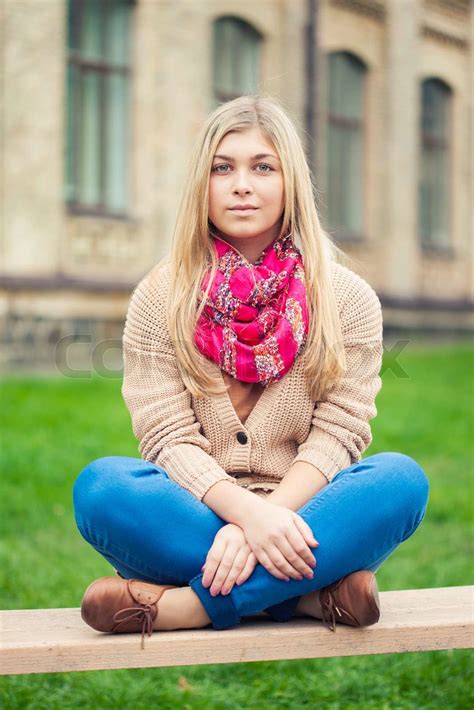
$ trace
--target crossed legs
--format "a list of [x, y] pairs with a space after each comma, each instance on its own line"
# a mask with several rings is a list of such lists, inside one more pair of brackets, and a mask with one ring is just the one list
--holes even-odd
[[158, 624], [168, 624], [169, 629], [211, 625], [221, 630], [239, 623], [241, 617], [265, 611], [282, 622], [297, 613], [307, 613], [309, 599], [317, 612], [317, 590], [356, 570], [369, 569], [375, 571], [394, 550], [415, 531], [424, 516], [428, 494], [428, 483], [423, 470], [413, 459], [400, 453], [388, 452], [366, 458], [340, 472], [331, 483], [309, 500], [298, 512], [310, 526], [320, 545], [314, 552], [317, 562], [314, 579], [282, 581], [270, 574], [261, 564], [257, 564], [250, 578], [228, 595], [212, 597], [208, 588], [203, 587], [201, 567], [217, 532], [225, 522], [203, 503], [173, 481], [163, 469], [140, 459], [125, 457], [105, 457], [92, 462], [81, 472], [74, 486], [74, 504], [77, 525], [84, 538], [126, 579], [134, 578], [157, 584], [171, 584], [182, 588], [167, 591], [161, 600]]

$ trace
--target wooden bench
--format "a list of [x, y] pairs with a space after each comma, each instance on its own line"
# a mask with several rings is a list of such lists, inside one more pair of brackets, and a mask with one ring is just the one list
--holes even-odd
[[140, 634], [102, 634], [94, 631], [83, 622], [78, 608], [0, 611], [0, 674], [23, 674], [224, 663], [359, 655], [468, 648], [473, 647], [473, 622], [472, 605], [474, 586], [387, 592], [380, 593], [382, 614], [378, 624], [362, 630], [340, 625], [333, 634], [319, 622], [305, 617], [300, 617], [284, 623], [272, 621], [265, 613], [243, 618], [240, 625], [223, 631], [211, 629], [158, 632], [146, 638], [145, 649], [140, 648]]

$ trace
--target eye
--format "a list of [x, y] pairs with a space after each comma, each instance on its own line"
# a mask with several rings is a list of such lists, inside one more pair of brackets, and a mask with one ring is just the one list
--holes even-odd
[[259, 163], [257, 167], [261, 167], [268, 168], [268, 170], [264, 170], [263, 172], [266, 172], [273, 171], [273, 169], [270, 165], [262, 163]]
[[215, 165], [212, 169], [213, 172], [221, 173], [225, 173], [228, 171], [223, 171], [219, 170], [219, 168], [228, 167], [230, 166], [227, 164], [217, 164], [219, 165]]
[[[212, 167], [212, 172], [220, 174], [226, 174], [230, 171], [226, 170], [221, 170], [221, 168], [228, 168], [232, 167], [228, 164], [217, 164]], [[270, 164], [260, 163], [255, 167], [259, 168], [263, 168], [263, 170], [258, 170], [258, 172], [267, 173], [275, 170]]]

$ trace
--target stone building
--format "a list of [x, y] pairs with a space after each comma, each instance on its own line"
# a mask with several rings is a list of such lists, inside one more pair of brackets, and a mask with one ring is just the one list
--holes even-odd
[[472, 211], [473, 179], [472, 125], [473, 8], [470, 0], [117, 0], [4, 0], [2, 7], [2, 152], [0, 266], [1, 367], [64, 364], [76, 347], [102, 362], [106, 348], [117, 348], [130, 293], [137, 281], [169, 248], [189, 152], [199, 125], [215, 104], [241, 94], [263, 92], [278, 97], [293, 116], [304, 141], [315, 176], [323, 225], [353, 259], [351, 267], [372, 284], [383, 302], [385, 329], [410, 328], [468, 332], [472, 327]]

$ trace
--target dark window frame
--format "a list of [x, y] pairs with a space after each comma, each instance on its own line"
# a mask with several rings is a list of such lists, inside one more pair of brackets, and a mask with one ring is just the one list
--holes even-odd
[[[340, 226], [328, 224], [328, 229], [335, 239], [345, 243], [359, 244], [366, 242], [367, 208], [367, 190], [368, 186], [367, 175], [368, 137], [368, 90], [369, 68], [366, 62], [353, 51], [344, 49], [327, 52], [325, 60], [327, 83], [326, 122], [327, 133], [331, 127], [351, 129], [359, 129], [361, 144], [361, 172], [360, 179], [362, 198], [362, 225], [360, 231], [351, 230]], [[361, 90], [362, 118], [350, 118], [332, 112], [329, 105], [330, 75], [330, 59], [338, 55], [346, 55], [356, 62], [362, 70], [361, 75]], [[327, 191], [329, 188], [329, 159], [326, 155], [326, 175]], [[328, 211], [330, 207], [326, 206], [326, 217], [328, 222]]]
[[[425, 149], [445, 151], [447, 163], [446, 188], [447, 208], [446, 223], [446, 233], [445, 240], [440, 243], [432, 240], [425, 235], [422, 230], [421, 207], [421, 198], [420, 194], [421, 184], [421, 169], [419, 174], [418, 191], [417, 230], [417, 238], [423, 253], [450, 257], [454, 257], [453, 236], [453, 205], [454, 201], [453, 158], [452, 142], [453, 134], [453, 108], [454, 90], [444, 79], [434, 75], [430, 75], [423, 78], [420, 82], [420, 108], [419, 125], [420, 167]], [[424, 116], [425, 106], [423, 102], [423, 86], [429, 82], [437, 85], [443, 90], [446, 102], [447, 123], [445, 133], [442, 137], [436, 136], [424, 130]]]
[[[91, 69], [99, 75], [100, 91], [99, 134], [100, 138], [99, 183], [100, 201], [93, 206], [82, 203], [75, 197], [70, 198], [66, 195], [65, 202], [68, 212], [73, 215], [96, 216], [129, 221], [129, 207], [120, 212], [112, 210], [104, 200], [106, 185], [107, 144], [106, 137], [106, 104], [105, 77], [111, 74], [117, 74], [128, 77], [130, 87], [130, 80], [132, 76], [132, 63], [124, 64], [112, 63], [106, 60], [92, 60], [82, 58], [79, 48], [84, 16], [84, 0], [68, 0], [66, 12], [70, 11], [73, 19], [71, 24], [72, 34], [72, 47], [69, 42], [69, 25], [68, 27], [66, 48], [67, 56], [67, 73], [72, 65], [82, 76]], [[71, 147], [66, 143], [65, 149], [66, 159], [71, 160], [73, 169], [73, 184], [76, 189], [79, 183], [79, 175], [81, 160], [80, 132], [75, 124], [73, 132], [73, 139]], [[69, 94], [69, 86], [66, 87], [66, 102], [72, 100], [74, 108], [73, 113], [76, 118], [82, 115], [84, 83], [81, 79], [71, 98]], [[113, 0], [101, 0], [106, 18]], [[106, 48], [106, 22], [102, 24], [101, 46]], [[137, 0], [125, 0], [132, 8], [136, 5]], [[130, 150], [130, 146], [126, 145], [123, 150]], [[133, 32], [133, 16], [130, 25]], [[125, 180], [129, 181], [131, 175], [127, 175]], [[65, 175], [66, 182], [69, 175]], [[126, 107], [129, 112], [131, 107]]]
[[[233, 22], [242, 29], [249, 32], [249, 36], [253, 35], [261, 50], [264, 41], [264, 37], [260, 31], [252, 24], [245, 19], [236, 15], [228, 14], [213, 17], [212, 29], [212, 99], [215, 105], [229, 101], [239, 97], [241, 93], [227, 92], [220, 90], [216, 85], [216, 74], [215, 70], [216, 64], [216, 46], [215, 39], [218, 25], [224, 21]], [[257, 78], [261, 73], [261, 62], [258, 62], [257, 69]]]

